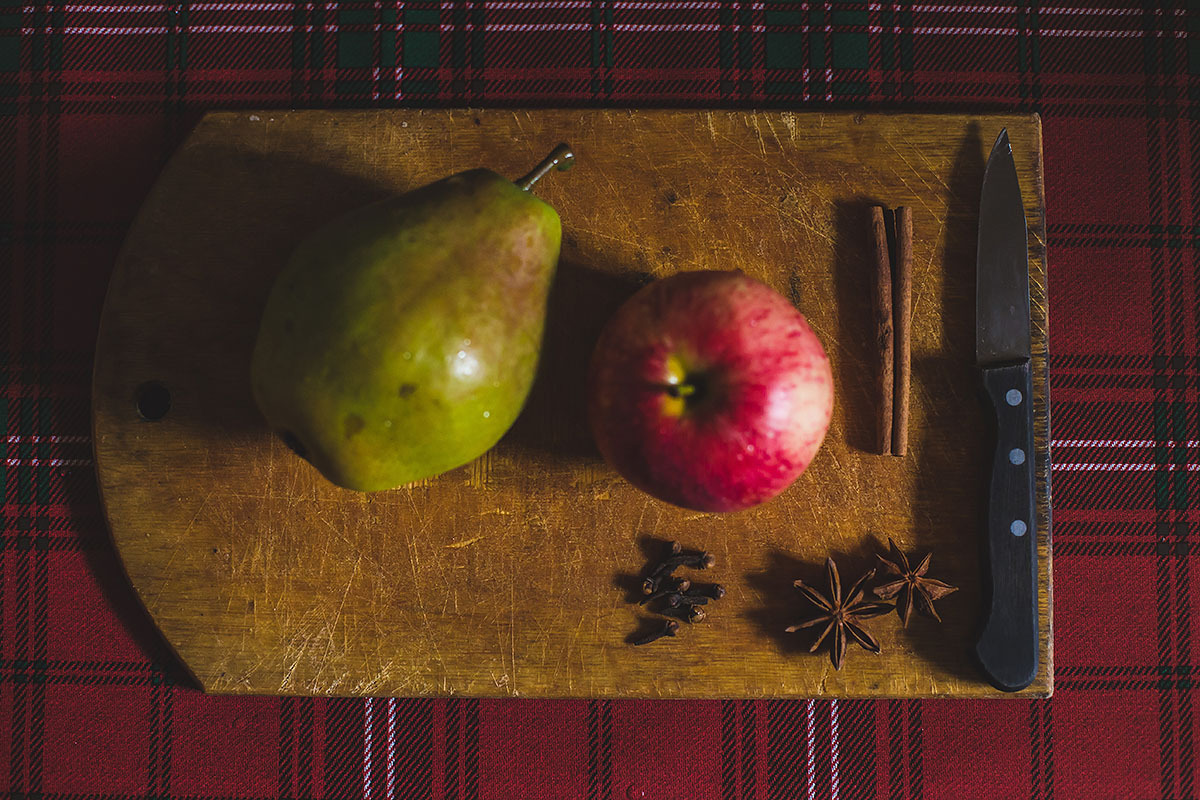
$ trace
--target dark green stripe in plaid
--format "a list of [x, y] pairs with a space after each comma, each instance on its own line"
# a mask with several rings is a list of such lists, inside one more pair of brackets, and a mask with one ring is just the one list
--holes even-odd
[[838, 796], [842, 798], [852, 798], [877, 796], [876, 788], [879, 775], [876, 753], [876, 706], [884, 704], [866, 700], [837, 700], [838, 726]]
[[590, 89], [591, 97], [601, 102], [612, 98], [613, 82], [611, 71], [615, 63], [613, 33], [612, 29], [614, 12], [611, 0], [592, 0], [590, 7], [591, 44], [590, 51], [591, 76]]
[[758, 727], [755, 701], [749, 700], [738, 701], [724, 700], [721, 704], [721, 759], [722, 797], [726, 800], [751, 800], [757, 796], [757, 753]]
[[607, 700], [590, 700], [587, 704], [588, 764], [588, 800], [609, 800], [613, 797], [612, 792], [612, 702]]
[[480, 739], [479, 735], [480, 721], [480, 700], [467, 700], [464, 707], [463, 782], [464, 789], [463, 796], [466, 800], [479, 800], [479, 762]]
[[[1164, 226], [1167, 233], [1177, 235], [1185, 229], [1178, 181], [1154, 179], [1181, 173], [1180, 136], [1173, 78], [1182, 55], [1174, 37], [1175, 15], [1171, 6], [1159, 12], [1143, 14], [1144, 29], [1156, 33], [1143, 43], [1146, 70], [1151, 192], [1150, 224]], [[1187, 452], [1167, 454], [1161, 446], [1169, 435], [1176, 441], [1187, 441], [1191, 406], [1184, 393], [1188, 382], [1158, 380], [1155, 401], [1156, 464], [1171, 463], [1176, 469], [1155, 475], [1155, 502], [1160, 524], [1178, 519], [1189, 507]], [[1185, 559], [1173, 559], [1157, 564], [1159, 667], [1167, 672], [1191, 661], [1190, 570]], [[1163, 688], [1159, 697], [1160, 739], [1160, 783], [1164, 796], [1190, 796], [1192, 792], [1192, 697]], [[1182, 353], [1186, 306], [1191, 299], [1184, 289], [1183, 249], [1177, 246], [1152, 251], [1152, 298], [1162, 305], [1154, 307], [1154, 346], [1159, 353]], [[1188, 552], [1187, 526], [1174, 526], [1185, 537], [1175, 542], [1176, 551]]]
[[299, 716], [299, 724], [297, 748], [297, 768], [298, 780], [297, 793], [300, 798], [310, 798], [314, 796], [313, 770], [313, 756], [315, 737], [315, 719], [314, 706], [316, 701], [311, 698], [303, 698], [298, 701]]
[[807, 788], [808, 740], [807, 735], [806, 712], [814, 701], [767, 700], [767, 763], [768, 797], [772, 800], [786, 800], [805, 795]]
[[461, 800], [462, 796], [459, 767], [461, 744], [461, 707], [464, 701], [456, 697], [444, 701], [443, 707], [445, 718], [444, 732], [445, 740], [445, 751], [443, 777], [443, 795], [446, 800]]
[[23, 573], [28, 572], [28, 559], [23, 558], [16, 563], [14, 601], [17, 624], [14, 635], [14, 653], [17, 663], [21, 665], [21, 674], [12, 691], [12, 709], [10, 713], [10, 731], [9, 786], [16, 792], [27, 785], [27, 753], [26, 732], [28, 724], [27, 681], [26, 677], [29, 664], [32, 660], [27, 643], [28, 613], [28, 580]]
[[904, 702], [907, 708], [908, 744], [908, 758], [910, 793], [913, 798], [920, 798], [924, 796], [924, 777], [923, 740], [922, 703], [917, 700], [909, 700]]
[[739, 708], [742, 722], [740, 747], [741, 757], [741, 796], [748, 799], [757, 797], [757, 720], [754, 701], [745, 700], [741, 702]]
[[296, 798], [311, 798], [313, 794], [313, 779], [312, 760], [314, 729], [314, 698], [282, 697], [279, 701], [278, 773], [277, 777], [278, 797], [282, 800], [292, 800]]
[[1170, 376], [1162, 374], [1131, 374], [1089, 373], [1073, 375], [1060, 373], [1053, 376], [1055, 389], [1091, 389], [1112, 388], [1135, 389], [1167, 388], [1184, 389], [1190, 383], [1186, 374], [1178, 374]]
[[904, 753], [903, 744], [905, 740], [903, 734], [904, 726], [903, 703], [899, 700], [891, 700], [887, 702], [888, 762], [889, 768], [888, 772], [889, 800], [902, 800], [908, 796], [907, 786], [904, 777]]
[[1053, 796], [1052, 763], [1049, 749], [1053, 742], [1048, 732], [1050, 701], [1031, 701], [1029, 705], [1030, 767], [1031, 800], [1049, 800]]
[[[21, 68], [21, 47], [22, 3], [13, 3], [6, 6], [0, 6], [0, 75], [5, 75], [9, 73], [17, 73]], [[4, 115], [4, 108], [0, 105], [0, 115]]]
[[313, 779], [312, 760], [314, 729], [314, 702], [313, 698], [283, 697], [279, 702], [280, 727], [279, 731], [278, 784], [279, 797], [284, 800], [295, 798], [311, 798], [313, 794]]
[[[34, 581], [32, 589], [34, 598], [33, 631], [33, 654], [34, 660], [33, 683], [31, 695], [31, 721], [29, 733], [30, 763], [29, 785], [30, 792], [36, 793], [44, 790], [42, 779], [45, 733], [46, 688], [44, 678], [44, 670], [37, 667], [44, 665], [48, 656], [47, 639], [49, 624], [48, 597], [50, 584], [49, 569], [49, 553], [45, 547], [35, 547], [32, 552]], [[39, 503], [45, 506], [49, 493], [45, 478], [48, 468], [39, 468]], [[38, 531], [35, 526], [35, 535], [40, 542], [47, 538], [46, 531]], [[48, 399], [41, 405], [48, 406]]]
[[[1184, 559], [1175, 559], [1175, 621], [1178, 637], [1176, 672], [1190, 676], [1190, 665], [1193, 660], [1192, 585], [1191, 565]], [[1179, 796], [1195, 796], [1194, 754], [1194, 731], [1195, 699], [1193, 691], [1176, 692], [1180, 723], [1177, 729], [1177, 755], [1179, 763]], [[1196, 286], [1185, 289], [1185, 252], [1181, 247], [1168, 247], [1168, 253], [1179, 287], [1176, 304], [1178, 329], [1176, 352], [1181, 352], [1184, 332], [1190, 326], [1194, 332], [1200, 329], [1200, 311], [1197, 307]], [[1174, 12], [1174, 3], [1168, 3], [1160, 23], [1164, 31], [1164, 70], [1167, 75], [1178, 74], [1184, 71], [1187, 54], [1184, 45], [1175, 36], [1178, 20]], [[1183, 176], [1181, 144], [1180, 115], [1174, 101], [1177, 96], [1173, 79], [1167, 77], [1163, 79], [1166, 116], [1171, 135], [1174, 175]], [[1168, 183], [1171, 200], [1167, 231], [1172, 234], [1200, 224], [1200, 219], [1193, 213], [1185, 215], [1181, 194], [1182, 180], [1173, 180]], [[1188, 400], [1187, 393], [1177, 391], [1174, 396], [1179, 410], [1175, 427], [1195, 437], [1200, 430], [1197, 425], [1195, 404]], [[1193, 506], [1188, 467], [1178, 467], [1182, 479], [1176, 487], [1176, 506], [1187, 510]], [[1196, 251], [1190, 248], [1186, 254], [1192, 261], [1190, 275], [1196, 275]], [[1190, 549], [1186, 528], [1176, 548]], [[1186, 122], [1189, 140], [1194, 140], [1196, 123]], [[1193, 171], [1196, 151], [1192, 149], [1187, 157]], [[1194, 212], [1200, 202], [1192, 196], [1190, 211]], [[1185, 319], [1189, 305], [1191, 309], [1191, 320]]]
[[307, 92], [307, 83], [305, 79], [305, 69], [307, 62], [307, 37], [304, 31], [307, 16], [304, 2], [295, 2], [290, 13], [292, 30], [291, 35], [291, 94], [293, 107], [301, 106], [305, 104]]
[[[384, 41], [394, 42], [394, 36], [385, 32], [384, 23], [385, 14], [382, 2], [375, 2], [371, 17], [373, 29], [371, 37], [372, 99], [378, 101], [383, 95], [383, 82], [385, 72], [388, 85], [388, 95], [394, 92], [392, 75], [394, 75], [394, 47], [388, 49], [386, 64], [384, 60]], [[397, 9], [390, 7], [387, 11], [392, 18], [387, 30], [394, 28]], [[340, 58], [340, 41], [339, 43], [339, 60]]]
[[329, 56], [328, 52], [329, 48], [326, 32], [326, 26], [336, 21], [336, 17], [331, 17], [326, 6], [320, 2], [309, 5], [308, 56], [308, 97], [315, 102], [324, 102], [327, 98], [326, 93], [329, 87], [324, 79]]
[[364, 701], [357, 699], [331, 699], [326, 708], [324, 761], [325, 796], [333, 798], [356, 798], [362, 796], [365, 710]]
[[469, 60], [470, 37], [466, 29], [469, 18], [469, 12], [465, 4], [452, 2], [448, 11], [451, 30], [449, 45], [449, 63], [452, 69], [449, 95], [453, 105], [464, 105], [468, 87], [465, 75]]
[[15, 581], [14, 594], [15, 632], [13, 638], [12, 710], [10, 720], [10, 785], [20, 792], [42, 793], [42, 765], [45, 735], [45, 689], [47, 681], [47, 650], [49, 573], [48, 552], [48, 525], [33, 524], [48, 504], [50, 496], [46, 467], [33, 465], [43, 451], [42, 442], [48, 440], [51, 419], [49, 398], [21, 397], [18, 402], [19, 412], [17, 454], [24, 464], [17, 469], [17, 503], [19, 515], [15, 526], [23, 535], [4, 538], [19, 545], [13, 551]]
[[445, 747], [443, 773], [443, 796], [449, 800], [478, 800], [479, 792], [478, 782], [479, 778], [478, 756], [479, 750], [479, 700], [452, 698], [445, 701], [443, 705]]
[[737, 789], [738, 775], [737, 742], [737, 721], [738, 701], [730, 700], [721, 700], [721, 766], [722, 796], [723, 800], [736, 800], [739, 796]]
[[172, 754], [174, 733], [173, 714], [173, 706], [175, 687], [169, 684], [163, 671], [155, 665], [150, 672], [151, 686], [150, 701], [151, 709], [148, 763], [148, 789], [151, 796], [168, 797], [171, 793]]
[[[1186, 559], [1173, 559], [1170, 583], [1173, 599], [1173, 608], [1169, 610], [1171, 634], [1175, 647], [1170, 659], [1177, 667], [1191, 661], [1190, 620], [1190, 565]], [[1178, 769], [1178, 792], [1183, 796], [1191, 796], [1190, 786], [1192, 781], [1190, 765], [1192, 745], [1191, 727], [1192, 713], [1191, 695], [1173, 693], [1169, 700], [1173, 704], [1174, 734], [1172, 744]], [[1160, 509], [1170, 508], [1180, 515], [1188, 509], [1187, 448], [1174, 447], [1168, 461], [1176, 467], [1175, 472], [1167, 473], [1171, 478], [1168, 490], [1159, 489], [1156, 493], [1156, 507]], [[1163, 417], [1169, 417], [1170, 425], [1169, 436], [1176, 442], [1187, 441], [1189, 431], [1193, 429], [1188, 420], [1191, 404], [1173, 400], [1168, 407], [1157, 405], [1156, 423]], [[1176, 553], [1188, 553], [1189, 545], [1187, 539], [1188, 525], [1177, 522], [1173, 527], [1177, 535], [1174, 548]], [[1156, 448], [1156, 463], [1168, 463], [1167, 454]], [[1166, 425], [1156, 424], [1156, 437], [1161, 443]], [[1179, 297], [1179, 292], [1175, 291], [1172, 296]]]
[[1040, 42], [1038, 18], [1038, 2], [1017, 2], [1017, 58], [1019, 77], [1019, 86], [1021, 99], [1029, 102], [1030, 110], [1041, 111], [1040, 103], [1042, 92], [1040, 78]]
[[487, 27], [487, 5], [482, 2], [475, 2], [472, 7], [471, 18], [472, 28], [471, 39], [469, 99], [474, 105], [486, 92], [486, 85], [481, 76], [487, 64], [487, 38], [485, 34]]
[[720, 78], [719, 89], [722, 100], [731, 101], [735, 95], [735, 88], [734, 71], [737, 64], [736, 48], [738, 44], [733, 30], [735, 15], [732, 4], [722, 3], [719, 12], [720, 31], [718, 37], [718, 54], [720, 66]]
[[[429, 699], [391, 699], [378, 702], [388, 716], [387, 721], [388, 741], [384, 757], [376, 768], [376, 775], [380, 776], [379, 784], [386, 789], [385, 781], [382, 777], [388, 772], [394, 772], [395, 787], [380, 793], [386, 798], [393, 795], [397, 798], [421, 798], [433, 796], [433, 742], [434, 701]], [[385, 769], [385, 762], [394, 758], [394, 769]], [[394, 724], [391, 718], [394, 713]]]
[[[1160, 557], [1155, 566], [1157, 657], [1160, 668], [1169, 668], [1172, 654], [1172, 639], [1170, 583], [1170, 562]], [[1152, 332], [1155, 349], [1158, 353], [1170, 351], [1166, 323], [1168, 319], [1168, 282], [1162, 250], [1151, 252], [1151, 284]], [[1174, 719], [1172, 699], [1169, 692], [1161, 691], [1158, 698], [1160, 785], [1163, 796], [1173, 796], [1175, 789], [1175, 767], [1172, 743]], [[1152, 224], [1164, 225], [1161, 183], [1163, 169], [1159, 119], [1157, 113], [1148, 113], [1147, 118], [1147, 151], [1150, 180], [1150, 202], [1149, 217]], [[1154, 36], [1143, 37], [1147, 97], [1157, 97], [1158, 62]], [[1155, 505], [1160, 523], [1172, 521], [1167, 513], [1170, 505], [1169, 476], [1157, 476], [1155, 483]], [[1168, 417], [1168, 399], [1162, 390], [1156, 392], [1154, 411], [1156, 440], [1165, 448], [1164, 431]], [[1145, 30], [1152, 33], [1155, 29], [1153, 13], [1148, 9], [1142, 18]]]

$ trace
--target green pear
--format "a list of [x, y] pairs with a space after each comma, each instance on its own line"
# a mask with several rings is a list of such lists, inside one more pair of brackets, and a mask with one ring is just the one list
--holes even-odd
[[562, 144], [531, 173], [516, 184], [487, 169], [472, 169], [346, 214], [305, 238], [278, 276], [267, 300], [252, 358], [251, 374], [254, 399], [273, 430], [335, 485], [361, 491], [385, 490], [430, 477], [469, 462], [490, 449], [515, 422], [534, 381], [542, 339], [547, 299], [560, 251], [561, 227], [557, 211], [528, 191], [550, 168], [570, 165], [571, 151]]

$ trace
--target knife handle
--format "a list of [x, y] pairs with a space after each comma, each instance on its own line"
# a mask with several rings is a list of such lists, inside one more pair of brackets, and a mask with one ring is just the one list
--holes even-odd
[[1037, 538], [1035, 504], [1035, 455], [1033, 435], [1032, 377], [1029, 359], [1015, 364], [983, 369], [983, 385], [996, 415], [996, 443], [987, 507], [987, 548], [991, 590], [986, 620], [974, 651], [981, 666], [995, 686], [1005, 691], [1017, 691], [1032, 683], [1038, 668]]

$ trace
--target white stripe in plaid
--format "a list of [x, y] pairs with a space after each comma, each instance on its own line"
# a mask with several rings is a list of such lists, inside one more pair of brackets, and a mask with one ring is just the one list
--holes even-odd
[[1200, 440], [1189, 440], [1181, 442], [1170, 440], [1165, 441], [1145, 440], [1121, 440], [1117, 439], [1103, 440], [1071, 439], [1051, 440], [1051, 446], [1055, 448], [1123, 448], [1160, 447], [1173, 448], [1178, 446], [1190, 448], [1200, 447]]

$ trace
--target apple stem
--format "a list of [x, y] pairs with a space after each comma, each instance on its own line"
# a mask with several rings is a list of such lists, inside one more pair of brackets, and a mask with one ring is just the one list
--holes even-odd
[[696, 393], [696, 389], [695, 385], [688, 383], [682, 384], [672, 384], [667, 387], [667, 393], [674, 398], [681, 398], [688, 397]]
[[573, 164], [574, 155], [568, 144], [561, 143], [528, 174], [515, 182], [522, 190], [528, 191], [547, 173], [556, 168], [560, 171], [568, 170]]

